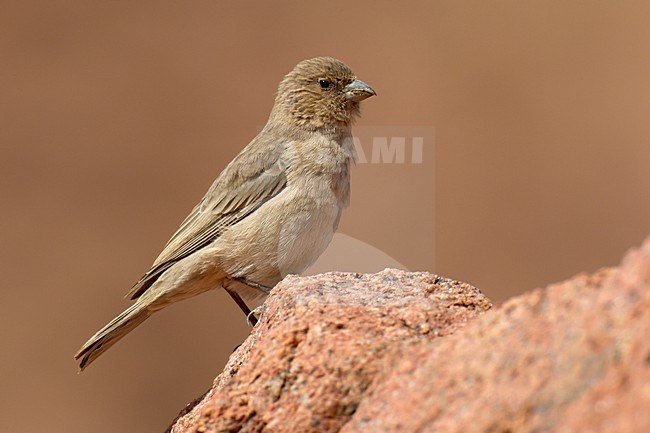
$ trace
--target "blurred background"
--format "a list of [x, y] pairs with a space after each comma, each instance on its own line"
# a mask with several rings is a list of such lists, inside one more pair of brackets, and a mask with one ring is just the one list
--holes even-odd
[[[616, 264], [627, 249], [639, 244], [650, 231], [650, 3], [632, 1], [604, 2], [551, 1], [291, 2], [30, 1], [4, 1], [0, 18], [0, 191], [1, 205], [0, 399], [2, 432], [162, 432], [184, 405], [207, 389], [235, 346], [249, 333], [239, 309], [221, 292], [208, 293], [158, 313], [78, 376], [72, 356], [86, 339], [129, 304], [122, 296], [149, 266], [171, 234], [224, 167], [264, 125], [279, 81], [299, 60], [324, 54], [342, 59], [380, 95], [365, 102], [358, 128], [365, 135], [359, 141], [371, 160], [372, 136], [406, 136], [406, 162], [359, 163], [352, 172], [352, 204], [344, 215], [336, 242], [311, 272], [327, 270], [378, 271], [389, 265], [429, 271], [472, 283], [497, 301], [578, 273]], [[422, 162], [411, 163], [409, 142], [423, 130]]]

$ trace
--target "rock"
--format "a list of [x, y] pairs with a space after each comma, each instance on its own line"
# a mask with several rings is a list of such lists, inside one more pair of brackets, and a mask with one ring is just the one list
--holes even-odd
[[475, 287], [426, 273], [412, 273], [390, 270], [368, 275], [333, 273], [303, 278], [289, 277], [272, 292], [260, 322], [232, 357], [206, 397], [173, 425], [172, 432], [339, 432], [424, 432], [502, 433], [545, 432], [650, 432], [650, 238], [642, 247], [629, 253], [619, 267], [582, 275], [515, 298], [489, 311], [491, 304]]
[[468, 325], [463, 331], [435, 342], [426, 342], [409, 348], [401, 361], [386, 379], [373, 385], [351, 421], [341, 429], [342, 433], [365, 432], [587, 432], [650, 433], [650, 238], [641, 249], [630, 252], [619, 268], [602, 270], [592, 275], [580, 275], [565, 282], [536, 290], [513, 299]]
[[372, 383], [385, 374], [412, 348], [437, 340], [456, 331], [491, 307], [490, 301], [472, 286], [426, 273], [411, 273], [394, 270], [386, 270], [376, 274], [329, 273], [311, 277], [288, 277], [272, 291], [260, 321], [246, 341], [237, 349], [205, 398], [172, 425], [171, 432], [336, 432], [353, 416]]

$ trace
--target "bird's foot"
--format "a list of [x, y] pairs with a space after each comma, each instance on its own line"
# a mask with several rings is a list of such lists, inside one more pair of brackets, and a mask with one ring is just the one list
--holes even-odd
[[252, 327], [256, 325], [258, 321], [258, 317], [260, 317], [263, 313], [265, 309], [265, 304], [262, 304], [256, 308], [251, 311], [247, 316], [247, 321], [248, 325]]
[[231, 288], [229, 282], [236, 281], [267, 294], [271, 291], [272, 287], [268, 287], [242, 277], [234, 277], [230, 276], [224, 282], [223, 287], [233, 299], [244, 313], [246, 316], [247, 325], [251, 326], [255, 326], [258, 321], [257, 317], [263, 312], [263, 305], [251, 311], [238, 293]]

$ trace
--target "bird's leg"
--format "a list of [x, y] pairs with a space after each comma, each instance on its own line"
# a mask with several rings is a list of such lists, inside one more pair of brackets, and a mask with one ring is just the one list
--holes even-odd
[[251, 311], [240, 296], [234, 291], [227, 289], [229, 288], [223, 287], [226, 291], [236, 303], [240, 308], [247, 318], [247, 322], [253, 326], [257, 325], [257, 318], [253, 315]]
[[[257, 310], [251, 311], [236, 291], [228, 289], [227, 285], [229, 284], [224, 284], [223, 287], [237, 304], [246, 316], [248, 324], [252, 326], [256, 325], [258, 321], [256, 316]], [[272, 287], [268, 287], [247, 279], [244, 277], [235, 277], [229, 276], [227, 280], [239, 282], [252, 288], [268, 294], [271, 291]]]

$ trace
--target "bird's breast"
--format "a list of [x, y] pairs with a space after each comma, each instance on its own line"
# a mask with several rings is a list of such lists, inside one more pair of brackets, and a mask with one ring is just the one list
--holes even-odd
[[287, 185], [279, 194], [265, 203], [251, 215], [227, 230], [217, 242], [222, 266], [232, 275], [245, 277], [261, 284], [272, 286], [289, 274], [299, 274], [316, 261], [329, 244], [338, 226], [342, 211], [349, 201], [349, 158], [340, 153], [317, 152], [314, 160], [302, 159], [298, 167], [294, 166], [287, 171]]
[[329, 199], [332, 194], [345, 208], [349, 203], [349, 184], [350, 164], [355, 158], [353, 142], [350, 134], [347, 133], [337, 139], [333, 139], [320, 136], [315, 136], [308, 140], [293, 142], [287, 149], [287, 160], [290, 161], [287, 174], [288, 184], [294, 184], [305, 189], [308, 194], [318, 201], [322, 198]]

